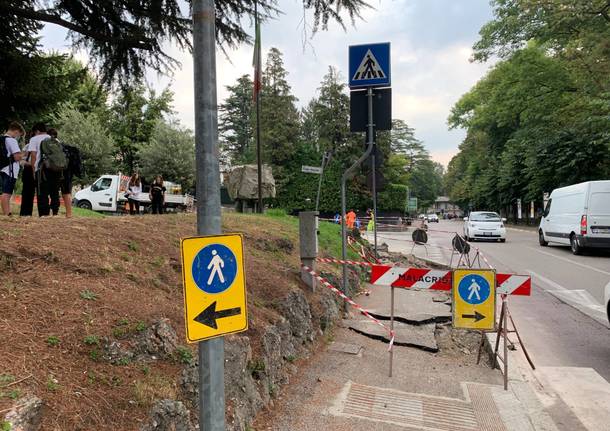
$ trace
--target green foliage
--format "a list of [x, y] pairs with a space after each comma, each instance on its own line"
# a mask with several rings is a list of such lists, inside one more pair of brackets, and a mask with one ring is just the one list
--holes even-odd
[[47, 390], [53, 392], [57, 391], [60, 387], [60, 386], [56, 378], [52, 376], [48, 376], [48, 378], [46, 384]]
[[139, 164], [138, 152], [142, 150], [151, 143], [151, 139], [154, 137], [155, 129], [165, 114], [171, 114], [171, 103], [173, 99], [173, 93], [167, 89], [157, 96], [154, 90], [145, 88], [142, 84], [123, 89], [113, 101], [110, 111], [109, 127], [118, 150], [117, 155], [121, 169], [128, 173], [134, 172]]
[[248, 75], [243, 75], [237, 81], [235, 85], [226, 87], [229, 93], [227, 97], [219, 107], [219, 134], [221, 150], [221, 155], [223, 159], [223, 163], [227, 165], [236, 165], [250, 163], [255, 159], [255, 149], [253, 148], [254, 134], [254, 115], [255, 111], [253, 101], [253, 83]]
[[80, 296], [82, 299], [94, 301], [98, 299], [98, 295], [93, 292], [87, 289], [84, 290], [80, 292]]
[[12, 430], [12, 426], [11, 423], [5, 420], [2, 420], [0, 423], [0, 431], [10, 431]]
[[263, 360], [259, 358], [255, 358], [247, 362], [247, 368], [248, 370], [255, 379], [261, 379], [266, 369], [265, 364]]
[[174, 358], [179, 362], [185, 364], [190, 364], [193, 362], [194, 358], [193, 354], [190, 348], [186, 346], [178, 346], [175, 351], [174, 354]]
[[54, 347], [59, 345], [60, 344], [60, 340], [59, 337], [55, 336], [49, 336], [46, 340], [47, 344], [50, 346]]
[[135, 331], [140, 332], [142, 332], [147, 329], [147, 327], [146, 323], [142, 321], [138, 321], [135, 326]]
[[[57, 114], [53, 117], [52, 121], [58, 129], [59, 137], [65, 143], [79, 148], [82, 157], [84, 174], [81, 178], [75, 178], [75, 182], [85, 185], [90, 184], [100, 176], [113, 172], [116, 168], [114, 161], [115, 146], [108, 130], [99, 114], [95, 112], [88, 113], [83, 111], [83, 107], [68, 104], [63, 106]], [[78, 215], [89, 214], [82, 212]]]
[[140, 248], [138, 243], [130, 240], [130, 241], [127, 242], [127, 246], [129, 250], [134, 252], [138, 252]]
[[89, 335], [84, 337], [83, 342], [87, 345], [99, 345], [99, 337], [95, 335]]
[[193, 188], [195, 181], [195, 144], [194, 137], [191, 131], [180, 126], [178, 122], [168, 123], [158, 121], [152, 133], [149, 143], [141, 145], [137, 153], [143, 177], [151, 180], [157, 175], [162, 175], [164, 179], [181, 184], [185, 191]]

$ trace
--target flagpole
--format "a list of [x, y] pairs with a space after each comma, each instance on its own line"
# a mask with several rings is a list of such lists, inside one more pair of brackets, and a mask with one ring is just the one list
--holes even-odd
[[[262, 193], [262, 165], [261, 154], [260, 131], [260, 87], [256, 91], [256, 142], [257, 164], [258, 186], [258, 212], [263, 213], [264, 211]], [[255, 80], [259, 81], [258, 84], [255, 82], [254, 86], [261, 85], [260, 81], [261, 71], [261, 48], [260, 33], [258, 12], [257, 5], [258, 1], [255, 0], [254, 4], [255, 8], [255, 30], [258, 43], [256, 45], [257, 68]]]

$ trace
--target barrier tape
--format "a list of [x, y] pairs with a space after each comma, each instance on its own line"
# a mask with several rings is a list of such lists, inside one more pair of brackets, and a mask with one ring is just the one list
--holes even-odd
[[347, 260], [343, 260], [331, 258], [323, 258], [317, 257], [316, 261], [324, 263], [331, 263], [344, 264], [369, 267], [373, 266], [373, 264], [368, 262], [357, 261]]
[[394, 343], [394, 338], [395, 336], [393, 331], [384, 325], [377, 319], [370, 315], [368, 311], [348, 297], [342, 292], [331, 284], [328, 280], [318, 274], [311, 268], [305, 265], [301, 265], [301, 268], [319, 281], [326, 287], [335, 293], [339, 296], [346, 302], [356, 309], [362, 314], [372, 321], [376, 324], [387, 330], [389, 335], [390, 335], [390, 339], [388, 351], [391, 351]]

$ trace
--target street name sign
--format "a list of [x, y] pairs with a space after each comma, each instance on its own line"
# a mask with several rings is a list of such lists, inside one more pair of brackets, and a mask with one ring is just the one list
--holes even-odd
[[243, 237], [239, 234], [228, 234], [223, 235], [182, 238], [181, 245], [186, 336], [188, 342], [192, 343], [226, 334], [244, 331], [248, 329], [246, 291], [243, 250]]
[[456, 269], [453, 273], [453, 327], [486, 330], [492, 330], [495, 326], [496, 275], [494, 270], [472, 269]]
[[322, 168], [320, 167], [310, 166], [302, 165], [302, 167], [301, 172], [305, 173], [316, 174], [321, 174], [322, 172]]
[[384, 43], [357, 45], [353, 45], [349, 47], [349, 88], [376, 87], [386, 87], [391, 85], [390, 54], [390, 42]]

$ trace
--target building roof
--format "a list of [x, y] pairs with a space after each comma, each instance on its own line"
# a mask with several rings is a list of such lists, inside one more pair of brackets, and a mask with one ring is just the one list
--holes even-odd
[[447, 202], [451, 202], [450, 198], [446, 196], [440, 196], [434, 201], [438, 203]]

